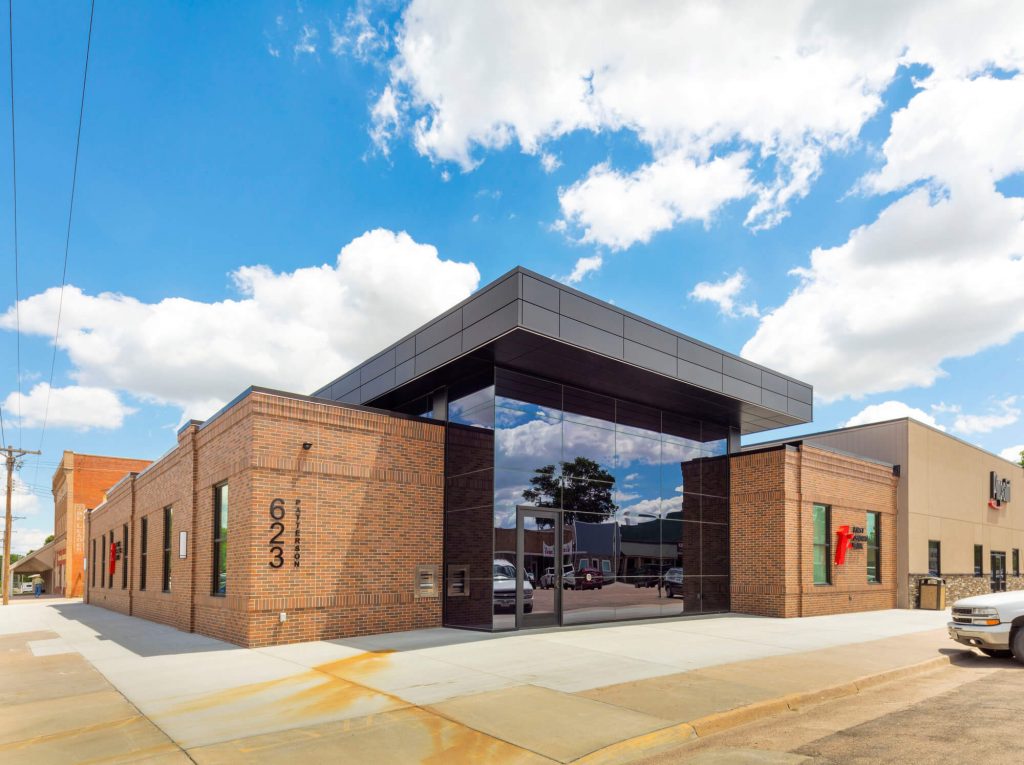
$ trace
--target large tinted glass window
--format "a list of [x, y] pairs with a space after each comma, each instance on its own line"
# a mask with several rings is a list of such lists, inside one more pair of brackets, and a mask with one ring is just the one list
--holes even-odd
[[[445, 550], [449, 581], [444, 619], [453, 625], [503, 629], [515, 623], [504, 590], [509, 584], [481, 574], [489, 566], [513, 566], [517, 550], [516, 527], [521, 508], [538, 507], [559, 510], [559, 529], [533, 529], [524, 542], [526, 572], [533, 575], [535, 605], [553, 601], [552, 585], [561, 582], [564, 623], [729, 610], [729, 559], [727, 430], [722, 427], [499, 368], [493, 371], [493, 387], [467, 383], [449, 391], [449, 448]], [[549, 571], [532, 556], [551, 557], [560, 542], [564, 572]]]
[[495, 418], [493, 373], [489, 371], [485, 374], [477, 374], [449, 390], [446, 460], [446, 475], [450, 477], [492, 468], [494, 464], [494, 422]]
[[127, 589], [128, 585], [128, 573], [129, 569], [128, 565], [129, 557], [129, 534], [128, 525], [124, 523], [122, 531], [122, 589]]
[[[213, 570], [212, 591], [214, 595], [225, 595], [227, 580], [228, 521], [229, 484], [222, 484], [214, 488], [214, 517], [213, 540]], [[272, 527], [278, 522], [271, 523]]]
[[162, 592], [170, 592], [171, 588], [171, 546], [173, 515], [173, 511], [171, 507], [165, 507], [163, 513], [163, 538], [162, 561]]
[[880, 582], [880, 546], [879, 525], [880, 514], [876, 512], [868, 512], [866, 521], [867, 551], [867, 582], [876, 583]]
[[928, 540], [928, 574], [934, 576], [939, 576], [941, 573], [941, 555], [940, 542], [936, 540]]
[[148, 518], [144, 517], [141, 520], [141, 529], [139, 545], [139, 591], [145, 591], [147, 582], [148, 558]]
[[813, 507], [813, 578], [814, 584], [830, 584], [830, 547], [829, 543], [830, 527], [830, 507], [816, 503]]

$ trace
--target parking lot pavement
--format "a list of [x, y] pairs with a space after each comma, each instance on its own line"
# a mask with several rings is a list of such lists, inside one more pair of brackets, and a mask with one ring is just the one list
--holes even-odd
[[[942, 612], [892, 611], [784, 620], [729, 615], [542, 630], [502, 635], [438, 629], [249, 650], [79, 603], [38, 604], [0, 611], [0, 634], [22, 646], [19, 659], [7, 665], [36, 677], [47, 674], [45, 661], [80, 666], [82, 693], [117, 692], [136, 718], [122, 709], [108, 712], [124, 720], [141, 718], [197, 761], [268, 760], [281, 756], [282, 749], [374, 758], [383, 763], [442, 757], [447, 761], [569, 761], [618, 742], [721, 711], [934, 658], [952, 646], [941, 629], [947, 616]], [[27, 722], [8, 730], [0, 751], [47, 734], [44, 722]], [[392, 745], [401, 733], [404, 749]], [[34, 703], [27, 696], [14, 703]]]

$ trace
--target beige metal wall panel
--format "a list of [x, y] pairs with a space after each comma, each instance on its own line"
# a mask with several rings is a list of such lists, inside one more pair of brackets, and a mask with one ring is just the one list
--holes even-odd
[[[911, 551], [911, 573], [925, 573], [927, 569], [927, 546], [929, 538], [941, 541], [942, 571], [946, 575], [974, 574], [974, 544], [983, 545], [983, 573], [990, 574], [990, 551], [1006, 552], [1008, 568], [1012, 570], [1012, 549], [1024, 550], [1024, 469], [972, 445], [921, 424], [910, 421], [910, 443], [913, 478], [910, 488], [910, 517], [921, 516], [930, 520], [926, 527], [913, 522], [907, 541]], [[988, 506], [990, 471], [1011, 480], [1011, 501], [996, 509]], [[928, 536], [921, 536], [917, 531], [928, 528]]]

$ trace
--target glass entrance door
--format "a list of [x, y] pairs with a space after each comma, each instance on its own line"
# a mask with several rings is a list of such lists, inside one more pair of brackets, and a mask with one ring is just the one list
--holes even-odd
[[561, 623], [562, 575], [561, 512], [556, 510], [543, 510], [533, 507], [517, 507], [516, 611], [516, 627], [521, 628], [557, 625]]
[[990, 553], [991, 579], [992, 592], [1006, 591], [1006, 552], [992, 551]]

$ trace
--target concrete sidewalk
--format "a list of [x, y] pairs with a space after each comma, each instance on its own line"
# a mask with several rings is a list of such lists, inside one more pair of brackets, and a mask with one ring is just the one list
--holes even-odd
[[[187, 755], [197, 762], [278, 761], [283, 753], [313, 761], [437, 762], [518, 762], [623, 761], [688, 737], [735, 724], [747, 716], [778, 712], [825, 697], [857, 692], [859, 679], [957, 655], [960, 651], [946, 637], [944, 612], [892, 611], [786, 620], [729, 615], [492, 635], [441, 629], [249, 650], [78, 603], [43, 604], [0, 611], [4, 677], [21, 678], [0, 694], [8, 713], [0, 719], [0, 755], [17, 753], [33, 762], [78, 762], [78, 737], [89, 734], [93, 698], [120, 699], [102, 719], [134, 720], [142, 750], [165, 759]], [[42, 720], [29, 714], [36, 686], [81, 712], [68, 718]], [[112, 739], [110, 755], [131, 755], [131, 740], [123, 736]], [[54, 675], [45, 662], [69, 661], [79, 674]], [[89, 702], [73, 703], [70, 697], [91, 695]]]

